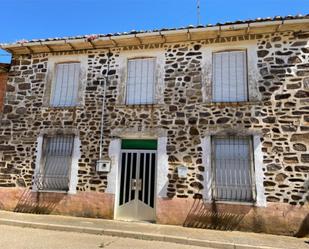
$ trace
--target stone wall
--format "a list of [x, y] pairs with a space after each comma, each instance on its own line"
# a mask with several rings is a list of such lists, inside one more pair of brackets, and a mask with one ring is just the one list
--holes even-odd
[[[104, 157], [108, 158], [108, 146], [111, 140], [127, 132], [139, 134], [145, 131], [151, 131], [155, 134], [157, 130], [166, 134], [168, 140], [167, 147], [169, 166], [167, 196], [182, 198], [192, 197], [201, 199], [205, 181], [203, 173], [208, 166], [202, 160], [201, 139], [207, 136], [220, 133], [237, 134], [241, 131], [245, 134], [257, 134], [261, 135], [264, 169], [264, 184], [267, 201], [303, 205], [308, 197], [309, 151], [309, 110], [308, 106], [309, 98], [309, 51], [308, 37], [295, 36], [292, 32], [250, 36], [212, 39], [196, 42], [130, 47], [107, 50], [83, 51], [77, 53], [87, 56], [86, 77], [83, 97], [80, 105], [75, 108], [50, 108], [44, 105], [45, 94], [48, 81], [48, 65], [50, 56], [63, 56], [67, 53], [40, 54], [15, 57], [9, 74], [4, 117], [1, 121], [0, 132], [0, 187], [31, 187], [35, 164], [36, 140], [41, 131], [72, 130], [81, 138], [81, 157], [79, 161], [78, 181], [77, 190], [104, 192], [107, 186], [107, 174], [95, 172], [95, 163], [98, 158], [103, 84], [104, 76], [108, 76], [104, 130]], [[205, 70], [203, 63], [204, 49], [220, 44], [222, 48], [229, 49], [230, 45], [240, 42], [245, 48], [248, 41], [255, 48], [256, 63], [255, 68], [258, 74], [250, 74], [256, 84], [256, 98], [250, 102], [238, 103], [213, 103], [209, 102], [211, 92], [206, 82], [212, 70]], [[119, 61], [123, 53], [129, 51], [133, 55], [139, 51], [163, 51], [165, 57], [163, 76], [162, 100], [155, 105], [125, 106], [122, 101], [125, 72]], [[176, 177], [175, 166], [180, 163], [189, 164], [189, 174], [187, 180], [181, 180]]]

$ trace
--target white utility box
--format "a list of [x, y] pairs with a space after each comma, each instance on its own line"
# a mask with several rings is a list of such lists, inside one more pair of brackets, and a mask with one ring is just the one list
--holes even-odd
[[99, 172], [110, 172], [111, 166], [111, 162], [108, 160], [98, 160], [96, 164], [96, 171]]
[[184, 165], [179, 165], [178, 164], [177, 169], [178, 178], [187, 178], [188, 171], [188, 167]]

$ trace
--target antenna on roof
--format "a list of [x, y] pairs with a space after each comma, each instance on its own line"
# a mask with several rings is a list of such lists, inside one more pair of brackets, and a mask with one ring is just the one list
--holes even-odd
[[201, 24], [200, 23], [200, 0], [197, 0], [197, 25]]

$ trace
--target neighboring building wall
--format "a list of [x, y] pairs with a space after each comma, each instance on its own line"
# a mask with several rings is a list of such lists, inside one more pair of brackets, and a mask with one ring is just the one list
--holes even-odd
[[[47, 106], [52, 73], [50, 69], [54, 63], [66, 60], [66, 53], [43, 54], [15, 57], [9, 75], [4, 116], [0, 128], [0, 186], [11, 187], [12, 195], [17, 198], [13, 202], [2, 187], [1, 192], [2, 208], [15, 209], [21, 194], [15, 187], [31, 187], [35, 166], [38, 136], [50, 131], [71, 130], [78, 135], [81, 143], [78, 174], [77, 195], [62, 196], [53, 212], [94, 217], [113, 217], [114, 193], [103, 193], [111, 189], [108, 174], [95, 171], [95, 164], [99, 157], [99, 145], [103, 80], [102, 75], [106, 75], [109, 62], [109, 79], [106, 95], [106, 109], [104, 127], [104, 157], [108, 158], [109, 142], [122, 138], [167, 138], [166, 153], [168, 157], [168, 169], [165, 187], [166, 194], [158, 196], [157, 207], [158, 222], [163, 223], [192, 225], [197, 220], [204, 221], [193, 209], [201, 205], [210, 213], [217, 212], [235, 214], [237, 229], [241, 229], [288, 234], [296, 231], [309, 208], [307, 203], [308, 193], [309, 155], [308, 151], [309, 141], [309, 119], [308, 100], [309, 96], [308, 37], [297, 37], [291, 32], [271, 34], [212, 39], [196, 42], [118, 48], [108, 51], [83, 51], [76, 54], [76, 58], [81, 60], [82, 68], [80, 105], [75, 108], [51, 108]], [[203, 157], [207, 159], [207, 148], [203, 148], [203, 139], [215, 134], [240, 134], [260, 136], [261, 147], [260, 155], [263, 161], [263, 181], [256, 184], [263, 184], [267, 203], [267, 209], [242, 205], [222, 204], [214, 207], [207, 199], [205, 204], [201, 198], [208, 199], [203, 194], [206, 187], [205, 172], [212, 166], [203, 161]], [[246, 49], [248, 54], [249, 102], [237, 103], [211, 103], [211, 55], [213, 51], [224, 50], [232, 48]], [[151, 106], [124, 106], [123, 90], [125, 85], [126, 69], [126, 58], [138, 57], [144, 55], [157, 56], [157, 90], [158, 104]], [[176, 166], [182, 162], [189, 166], [188, 178], [184, 180], [177, 178]], [[69, 60], [75, 56], [68, 52]], [[288, 214], [291, 220], [285, 219]]]
[[4, 100], [6, 88], [6, 84], [8, 75], [7, 72], [0, 72], [0, 112], [4, 111], [3, 110]]

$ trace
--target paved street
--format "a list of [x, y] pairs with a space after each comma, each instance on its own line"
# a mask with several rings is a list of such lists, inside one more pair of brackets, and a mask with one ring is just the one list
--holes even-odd
[[[137, 222], [128, 222], [113, 220], [96, 219], [53, 215], [42, 215], [0, 211], [0, 248], [25, 249], [39, 248], [42, 249], [49, 248], [58, 249], [83, 248], [87, 249], [98, 248], [123, 248], [136, 249], [145, 248], [149, 249], [160, 248], [177, 248], [181, 249], [185, 248], [198, 249], [197, 245], [214, 248], [249, 248], [253, 249], [262, 248], [291, 249], [309, 249], [308, 238], [298, 238], [286, 236], [278, 236], [267, 234], [263, 234], [234, 231], [222, 231], [206, 229], [200, 229], [177, 226], [165, 225]], [[183, 244], [173, 244], [177, 241]], [[158, 242], [166, 240], [170, 242]], [[75, 231], [73, 232], [62, 232], [64, 231]], [[156, 241], [149, 241], [152, 239]]]
[[86, 234], [70, 232], [64, 232], [27, 228], [23, 228], [11, 226], [0, 225], [0, 248], [7, 249], [97, 249], [101, 248], [116, 249], [120, 248], [133, 249], [158, 249], [156, 248], [165, 249], [201, 249], [201, 247], [189, 246], [164, 242], [148, 241], [133, 239], [107, 236]]

